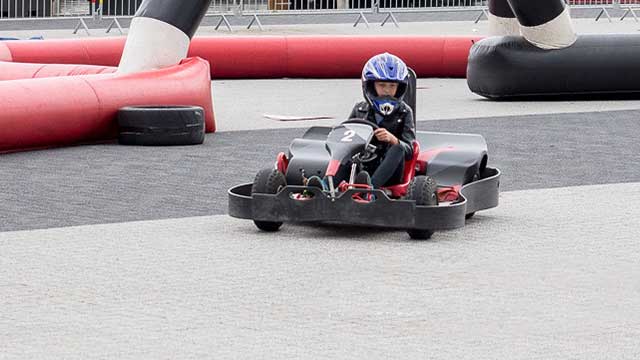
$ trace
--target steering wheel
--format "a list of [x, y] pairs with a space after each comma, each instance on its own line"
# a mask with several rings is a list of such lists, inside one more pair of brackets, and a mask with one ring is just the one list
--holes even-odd
[[[377, 148], [373, 145], [368, 145], [373, 147], [373, 150], [369, 151], [365, 151], [363, 155], [358, 158], [360, 163], [367, 163], [375, 160], [378, 156], [375, 152]], [[378, 125], [364, 119], [357, 118], [353, 118], [343, 122], [342, 124], [358, 124], [367, 125], [373, 128], [374, 131], [380, 128]]]
[[371, 122], [364, 119], [357, 118], [353, 118], [343, 122], [342, 124], [359, 124], [368, 125], [372, 127], [375, 130], [379, 129], [379, 126], [376, 124]]
[[373, 152], [367, 152], [363, 155], [358, 157], [359, 162], [362, 163], [366, 163], [370, 162], [374, 160], [378, 157], [377, 152], [376, 154], [374, 150]]

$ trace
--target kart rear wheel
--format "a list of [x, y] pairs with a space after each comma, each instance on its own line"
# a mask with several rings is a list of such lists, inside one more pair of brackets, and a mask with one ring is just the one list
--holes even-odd
[[[438, 205], [437, 190], [437, 183], [430, 177], [421, 175], [414, 178], [409, 185], [409, 187], [405, 199], [415, 201], [416, 205], [429, 206], [433, 206]], [[417, 239], [424, 240], [428, 239], [432, 236], [433, 232], [432, 230], [424, 229], [408, 229], [407, 232], [412, 239]]]
[[[254, 180], [252, 187], [252, 193], [275, 194], [286, 185], [286, 179], [283, 173], [275, 169], [270, 168], [268, 169], [264, 169], [258, 172]], [[254, 224], [261, 230], [269, 232], [274, 232], [279, 230], [283, 223], [279, 222], [260, 221], [254, 220]]]

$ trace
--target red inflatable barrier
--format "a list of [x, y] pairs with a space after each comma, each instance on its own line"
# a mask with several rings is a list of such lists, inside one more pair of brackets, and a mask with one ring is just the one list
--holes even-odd
[[130, 105], [199, 105], [205, 107], [207, 132], [215, 131], [210, 78], [278, 78], [287, 77], [310, 78], [358, 78], [365, 60], [380, 52], [391, 52], [401, 57], [422, 77], [465, 77], [469, 50], [476, 37], [389, 36], [385, 37], [359, 36], [263, 36], [257, 37], [210, 37], [193, 39], [189, 55], [203, 57], [185, 60], [182, 64], [166, 69], [126, 75], [114, 74], [124, 48], [125, 38], [0, 42], [0, 93], [3, 97], [3, 110], [0, 114], [0, 152], [64, 145], [113, 138], [116, 134], [115, 116], [118, 109]]
[[287, 42], [285, 37], [279, 36], [265, 36], [263, 37], [206, 37], [193, 39], [190, 47], [189, 56], [194, 54], [208, 60], [212, 65], [212, 78], [218, 79], [227, 78], [249, 79], [254, 78], [280, 78], [288, 76], [287, 51]]
[[84, 39], [57, 39], [40, 41], [36, 40], [12, 41], [2, 43], [8, 49], [13, 62], [24, 63], [65, 64], [77, 64], [111, 66], [118, 66], [123, 51], [126, 38], [122, 37], [118, 38]]
[[349, 36], [334, 36], [332, 37], [287, 37], [287, 51], [288, 77], [355, 78], [360, 77], [364, 65], [368, 59], [377, 54], [387, 52], [397, 55], [403, 59], [410, 67], [414, 69], [419, 77], [464, 77], [466, 74], [467, 56], [475, 38], [432, 37], [418, 36], [357, 37]]
[[207, 132], [215, 131], [211, 93], [210, 71], [208, 63], [201, 59], [193, 58], [184, 60], [181, 64], [166, 69], [126, 75], [110, 74], [56, 77], [0, 82], [0, 92], [3, 98], [3, 108], [0, 114], [0, 152], [5, 152], [89, 142], [113, 138], [117, 135], [116, 113], [119, 108], [131, 105], [199, 105], [205, 109]]
[[0, 61], [0, 81], [53, 77], [85, 75], [100, 74], [106, 74], [115, 72], [118, 68], [112, 67], [85, 65], [48, 64], [40, 64], [18, 63], [6, 62]]
[[[206, 37], [194, 38], [188, 56], [204, 58], [211, 63], [212, 78], [220, 79], [239, 78], [280, 78], [284, 77], [321, 78], [358, 78], [363, 65], [370, 56], [383, 52], [391, 52], [403, 58], [417, 73], [418, 77], [465, 77], [469, 50], [472, 45], [479, 37], [386, 36], [262, 36], [258, 37]], [[125, 38], [31, 41], [13, 41], [6, 44], [8, 55], [16, 62], [100, 65], [117, 67], [124, 45]]]

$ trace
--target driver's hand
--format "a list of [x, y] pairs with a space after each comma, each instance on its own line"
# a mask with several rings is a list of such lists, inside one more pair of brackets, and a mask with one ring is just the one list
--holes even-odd
[[388, 143], [392, 145], [395, 145], [399, 143], [399, 141], [396, 136], [395, 136], [386, 129], [384, 128], [380, 128], [374, 131], [374, 136], [381, 142]]

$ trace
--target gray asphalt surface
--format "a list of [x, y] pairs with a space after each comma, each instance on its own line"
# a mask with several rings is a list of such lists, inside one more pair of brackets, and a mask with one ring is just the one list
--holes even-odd
[[[362, 101], [362, 87], [360, 79], [263, 79], [259, 80], [214, 80], [212, 84], [217, 130], [224, 131], [247, 130], [304, 127], [314, 125], [330, 126], [346, 117], [355, 103]], [[510, 116], [514, 119], [529, 119], [519, 115], [533, 115], [571, 113], [586, 113], [619, 110], [633, 110], [640, 109], [640, 98], [620, 100], [604, 99], [549, 101], [538, 100], [530, 101], [491, 101], [474, 94], [469, 90], [466, 79], [429, 78], [418, 80], [417, 103], [417, 118], [421, 120], [437, 120]], [[292, 116], [326, 116], [334, 119], [303, 122], [289, 121], [276, 121], [266, 118], [264, 114]]]
[[[307, 82], [308, 89], [295, 82], [214, 83], [214, 96], [221, 132], [209, 136], [205, 146], [168, 149], [121, 147], [114, 144], [82, 146], [0, 156], [0, 359], [177, 359], [298, 358], [331, 359], [640, 359], [640, 221], [639, 121], [637, 111], [610, 111], [637, 107], [636, 102], [579, 101], [490, 103], [470, 96], [462, 81], [431, 79], [420, 81], [419, 129], [482, 133], [489, 142], [491, 163], [504, 171], [500, 207], [476, 215], [463, 229], [436, 233], [431, 241], [411, 242], [404, 232], [350, 228], [286, 226], [277, 234], [259, 233], [251, 222], [226, 217], [226, 188], [238, 182], [250, 181], [258, 168], [270, 165], [276, 152], [282, 150], [310, 124], [264, 122], [260, 110], [287, 115], [309, 115], [281, 97], [308, 98], [310, 91], [329, 98], [330, 109], [348, 108], [359, 91], [334, 82]], [[406, 27], [396, 31], [463, 34], [471, 23]], [[605, 32], [618, 31], [620, 25], [582, 20], [577, 25]], [[288, 27], [284, 33], [317, 31], [321, 26]], [[338, 25], [325, 28], [330, 33], [342, 32], [351, 25]], [[326, 105], [316, 101], [304, 111], [314, 112]], [[54, 36], [69, 37], [70, 30], [57, 30]], [[276, 100], [263, 96], [271, 88]]]
[[[302, 135], [304, 128], [290, 129], [222, 132], [208, 136], [205, 145], [193, 147], [161, 148], [124, 147], [113, 144], [75, 147], [0, 156], [0, 203], [4, 209], [0, 213], [0, 231], [6, 231], [219, 214], [227, 212], [226, 190], [235, 184], [252, 181], [255, 174], [261, 168], [271, 166], [277, 153], [286, 150], [291, 140]], [[635, 166], [640, 154], [638, 111], [566, 114], [434, 121], [420, 122], [418, 129], [426, 130], [477, 133], [482, 134], [489, 144], [490, 164], [499, 167], [505, 173], [501, 186], [503, 191], [640, 181], [640, 167]]]
[[500, 207], [477, 215], [461, 230], [436, 233], [432, 241], [414, 242], [401, 232], [286, 226], [277, 234], [259, 233], [251, 222], [220, 216], [106, 225], [0, 234], [0, 350], [2, 359], [239, 359], [600, 359], [633, 360], [640, 357], [640, 243], [637, 238], [640, 231], [640, 183], [503, 193]]

